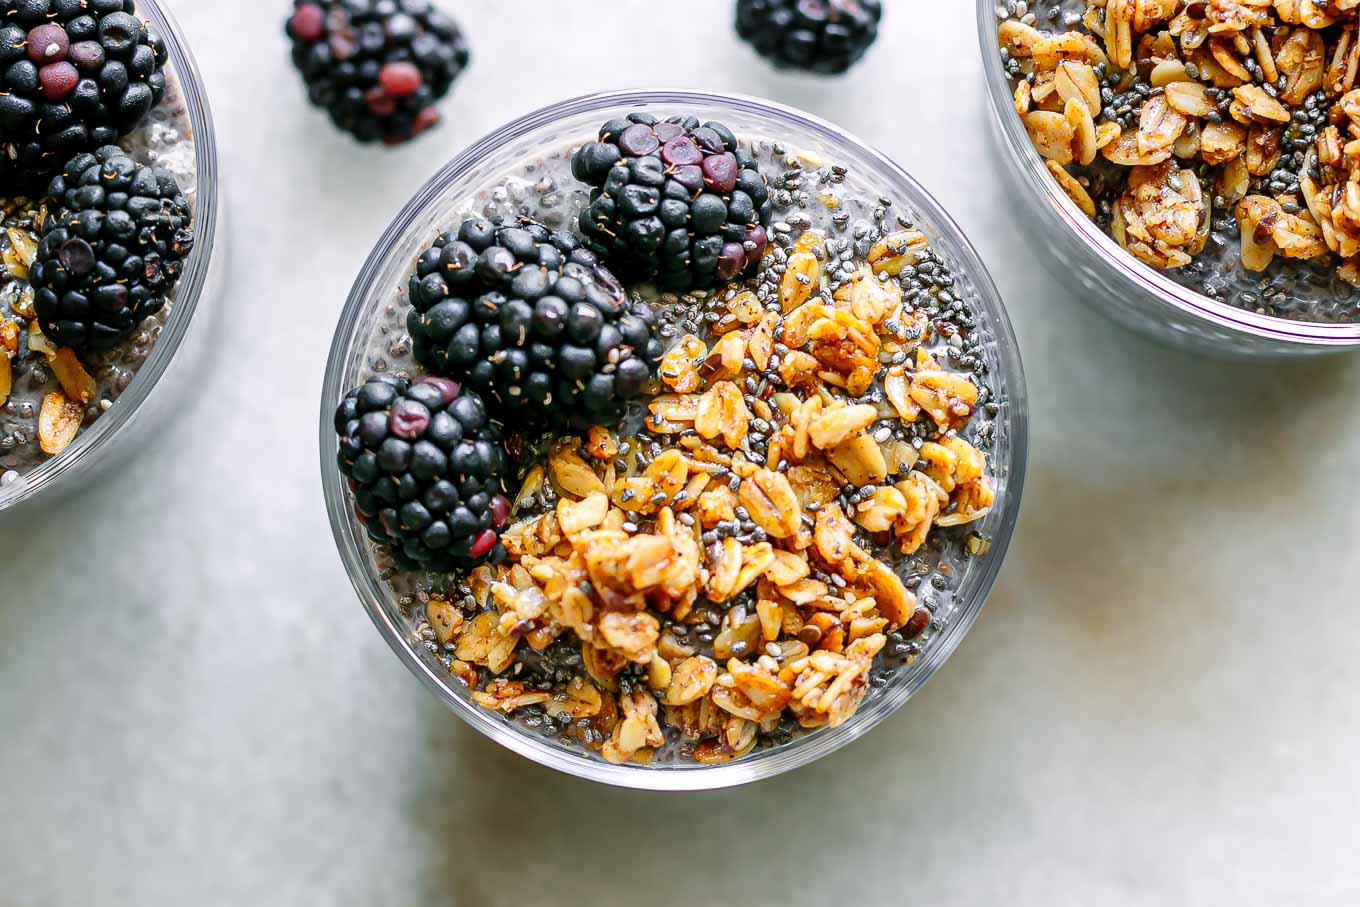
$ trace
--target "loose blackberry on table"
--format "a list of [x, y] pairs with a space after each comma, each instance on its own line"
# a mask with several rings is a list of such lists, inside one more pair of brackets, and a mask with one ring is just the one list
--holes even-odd
[[739, 36], [778, 67], [801, 70], [827, 75], [844, 74], [860, 60], [876, 40], [882, 15], [881, 0], [738, 0], [736, 8], [736, 28]]
[[36, 316], [45, 336], [54, 343], [81, 352], [97, 352], [110, 349], [128, 337], [147, 316], [159, 310], [181, 274], [182, 263], [193, 247], [190, 206], [173, 175], [162, 169], [140, 165], [117, 146], [110, 146], [74, 157], [52, 182], [49, 191], [61, 207], [43, 228], [42, 239], [31, 269]]
[[407, 141], [438, 123], [441, 118], [435, 106], [468, 64], [470, 57], [464, 37], [455, 21], [426, 0], [297, 0], [285, 30], [292, 41], [292, 60], [305, 80], [311, 102], [327, 111], [336, 126], [364, 142], [382, 141], [391, 145]]
[[620, 420], [628, 404], [641, 396], [663, 349], [653, 334], [653, 316], [647, 305], [630, 303], [618, 280], [573, 236], [525, 219], [502, 227], [476, 217], [440, 237], [420, 258], [409, 286], [412, 309], [407, 320], [415, 359], [434, 373], [466, 380], [487, 395], [502, 412], [537, 423], [563, 424], [577, 429]]
[[4, 74], [0, 99], [0, 191], [37, 194], [72, 155], [110, 144], [135, 129], [163, 97], [168, 50], [158, 34], [135, 14], [134, 0], [0, 0], [0, 70]]
[[594, 188], [589, 206], [579, 214], [579, 227], [588, 246], [626, 279], [654, 279], [663, 290], [679, 292], [709, 288], [754, 273], [766, 249], [771, 211], [768, 186], [754, 157], [739, 145], [735, 135], [723, 124], [679, 116], [662, 121], [646, 113], [636, 112], [603, 125], [597, 142], [586, 143], [572, 157], [572, 175]]
[[508, 517], [509, 504], [502, 491], [507, 466], [500, 425], [492, 420], [481, 396], [449, 379], [426, 375], [414, 382], [380, 373], [349, 393], [337, 409], [334, 423], [340, 438], [338, 461], [341, 472], [350, 480], [356, 507], [371, 539], [388, 547], [395, 560], [407, 569], [452, 570], [505, 559], [498, 533]]

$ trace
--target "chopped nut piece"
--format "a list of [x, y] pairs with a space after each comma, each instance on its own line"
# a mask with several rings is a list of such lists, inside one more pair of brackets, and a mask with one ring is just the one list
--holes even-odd
[[63, 347], [48, 357], [48, 363], [68, 398], [84, 403], [92, 402], [98, 391], [98, 386], [79, 361], [71, 348]]
[[552, 716], [567, 715], [575, 719], [588, 718], [599, 714], [603, 705], [603, 698], [599, 690], [590, 681], [578, 675], [569, 681], [563, 694], [558, 697], [553, 697], [545, 702], [545, 711]]
[[727, 485], [720, 485], [702, 493], [699, 498], [698, 509], [702, 523], [706, 527], [710, 528], [721, 522], [725, 522], [734, 519], [735, 513], [734, 509], [737, 504], [737, 496]]
[[570, 537], [587, 530], [596, 528], [604, 522], [609, 506], [609, 498], [602, 492], [593, 492], [577, 503], [567, 499], [560, 499], [556, 508], [558, 524], [564, 534]]
[[738, 603], [724, 615], [721, 628], [713, 643], [715, 657], [722, 660], [745, 655], [753, 651], [759, 642], [761, 628], [759, 616], [744, 604]]
[[814, 540], [818, 551], [826, 562], [833, 565], [839, 564], [849, 556], [853, 547], [853, 527], [838, 504], [831, 504], [819, 510], [815, 519]]
[[426, 603], [426, 617], [435, 633], [436, 640], [441, 644], [445, 644], [451, 641], [461, 629], [464, 620], [462, 614], [455, 609], [447, 600], [432, 598]]
[[576, 451], [567, 446], [563, 445], [557, 448], [549, 458], [549, 469], [554, 482], [562, 493], [578, 498], [583, 498], [595, 492], [605, 493], [606, 489], [603, 482], [585, 462]]
[[686, 335], [664, 355], [659, 367], [659, 375], [665, 385], [678, 393], [689, 393], [699, 388], [701, 381], [698, 365], [707, 355], [707, 347], [702, 340], [693, 335]]
[[855, 521], [869, 532], [885, 532], [890, 530], [899, 517], [906, 511], [907, 503], [904, 495], [896, 487], [876, 487], [872, 498], [857, 505]]
[[730, 381], [722, 381], [715, 384], [700, 398], [693, 426], [702, 438], [712, 439], [721, 435], [729, 448], [738, 447], [747, 432], [751, 414], [738, 387]]
[[83, 407], [61, 394], [53, 393], [45, 396], [40, 409], [38, 431], [41, 451], [52, 456], [60, 453], [75, 439], [83, 420]]
[[839, 303], [848, 303], [852, 314], [864, 323], [876, 325], [882, 322], [884, 318], [901, 306], [901, 289], [895, 282], [880, 281], [874, 274], [866, 270], [860, 270], [850, 283], [837, 290], [833, 298]]
[[604, 641], [635, 663], [646, 664], [650, 659], [660, 634], [658, 620], [650, 614], [625, 614], [617, 612], [609, 612], [599, 620], [599, 629]]
[[718, 669], [714, 660], [702, 655], [696, 655], [686, 659], [674, 668], [670, 683], [666, 690], [665, 701], [667, 705], [680, 706], [689, 704], [708, 694], [718, 676]]
[[797, 252], [789, 257], [780, 286], [780, 299], [784, 312], [789, 312], [806, 303], [819, 287], [821, 264], [817, 257], [810, 252]]
[[601, 426], [592, 426], [588, 433], [587, 451], [596, 459], [607, 460], [617, 456], [618, 446], [613, 434], [607, 429]]
[[474, 701], [486, 708], [510, 713], [518, 709], [547, 702], [550, 697], [546, 692], [529, 692], [521, 681], [495, 679], [487, 686], [486, 690], [472, 693]]
[[22, 279], [27, 279], [27, 269], [31, 267], [36, 257], [39, 243], [36, 237], [28, 232], [10, 227], [6, 231], [12, 249], [23, 271], [14, 275]]
[[1253, 271], [1261, 271], [1268, 267], [1277, 251], [1273, 237], [1273, 223], [1282, 213], [1279, 204], [1271, 199], [1260, 196], [1248, 196], [1237, 205], [1237, 217], [1239, 222], [1242, 248], [1241, 253], [1243, 263], [1246, 268]]
[[620, 695], [619, 702], [623, 717], [615, 727], [610, 740], [606, 741], [601, 750], [601, 755], [610, 762], [621, 763], [647, 755], [644, 748], [659, 746], [665, 741], [656, 719], [657, 703], [648, 693], [638, 690]]

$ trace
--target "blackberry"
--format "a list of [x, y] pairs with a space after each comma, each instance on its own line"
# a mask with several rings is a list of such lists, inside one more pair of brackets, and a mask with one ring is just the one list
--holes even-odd
[[752, 155], [739, 147], [733, 132], [717, 122], [701, 124], [695, 117], [673, 117], [662, 122], [643, 112], [603, 124], [598, 142], [587, 143], [572, 156], [572, 172], [577, 179], [594, 187], [589, 205], [580, 213], [579, 226], [588, 246], [627, 279], [654, 279], [661, 289], [676, 292], [709, 288], [754, 272], [765, 251], [771, 212], [767, 183]]
[[651, 307], [629, 302], [617, 279], [573, 236], [525, 219], [504, 227], [476, 217], [463, 223], [456, 233], [445, 233], [420, 257], [408, 288], [412, 309], [407, 319], [414, 357], [431, 372], [468, 381], [492, 400], [500, 412], [536, 424], [563, 425], [578, 429], [621, 420], [629, 402], [641, 396], [664, 349], [654, 335]]
[[0, 129], [0, 184], [6, 192], [37, 193], [71, 156], [114, 143], [137, 127], [163, 97], [168, 50], [161, 37], [135, 14], [134, 0], [0, 0]]
[[446, 378], [428, 376], [412, 381], [380, 373], [349, 393], [336, 410], [335, 426], [340, 438], [337, 460], [342, 474], [348, 477], [357, 513], [372, 540], [387, 546], [395, 560], [404, 568], [448, 572], [486, 561], [498, 563], [506, 557], [498, 536], [509, 515], [509, 502], [502, 491], [507, 464], [499, 425], [491, 421], [481, 396]]
[[63, 173], [52, 179], [49, 191], [61, 208], [46, 222], [30, 273], [36, 313], [44, 334], [58, 345], [95, 353], [110, 349], [130, 335], [146, 317], [158, 311], [179, 278], [183, 261], [194, 245], [190, 206], [172, 174], [162, 169], [139, 165], [117, 146], [107, 146], [95, 152], [78, 155], [68, 162]]
[[426, 0], [297, 0], [285, 31], [292, 41], [292, 60], [306, 82], [311, 102], [327, 112], [336, 126], [364, 142], [382, 141], [390, 145], [408, 141], [440, 121], [435, 105], [469, 63], [469, 52], [457, 23]]
[[736, 28], [739, 36], [778, 67], [801, 70], [827, 75], [843, 74], [861, 59], [876, 39], [882, 15], [881, 0], [736, 0]]

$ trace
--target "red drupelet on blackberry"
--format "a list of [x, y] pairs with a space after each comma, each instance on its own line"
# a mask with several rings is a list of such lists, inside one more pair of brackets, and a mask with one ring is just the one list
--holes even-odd
[[310, 101], [328, 112], [335, 125], [364, 142], [381, 141], [391, 145], [408, 141], [440, 121], [434, 104], [444, 96], [469, 62], [469, 52], [457, 23], [426, 0], [295, 0], [294, 11], [285, 28], [292, 42], [292, 60], [307, 84]]
[[341, 472], [349, 479], [356, 510], [372, 540], [387, 546], [394, 559], [405, 568], [448, 572], [485, 562], [498, 563], [506, 557], [498, 536], [510, 513], [503, 485], [507, 465], [500, 426], [491, 420], [481, 397], [450, 379], [428, 376], [413, 381], [379, 373], [347, 395], [336, 410], [335, 427], [340, 439], [337, 458]]
[[629, 279], [654, 279], [663, 290], [679, 292], [708, 288], [754, 273], [767, 247], [771, 208], [766, 181], [751, 153], [739, 147], [733, 132], [717, 122], [701, 124], [695, 117], [673, 117], [663, 122], [646, 113], [631, 113], [627, 118], [610, 121], [601, 128], [599, 141], [586, 144], [573, 155], [572, 168], [575, 178], [594, 187], [590, 204], [580, 214], [579, 225], [586, 242], [612, 268]]
[[49, 191], [61, 207], [43, 227], [42, 237], [30, 273], [38, 322], [45, 335], [56, 344], [84, 352], [100, 352], [111, 348], [129, 336], [147, 316], [159, 310], [179, 278], [183, 260], [193, 248], [190, 207], [172, 174], [162, 169], [139, 165], [117, 146], [107, 146], [95, 152], [78, 155], [68, 162], [63, 173], [52, 180]]
[[736, 28], [739, 36], [778, 67], [829, 75], [844, 73], [861, 59], [876, 39], [882, 15], [881, 0], [736, 0]]
[[641, 396], [664, 349], [653, 333], [653, 312], [643, 303], [630, 304], [619, 282], [577, 238], [527, 219], [504, 227], [476, 217], [440, 237], [420, 258], [408, 289], [411, 303], [408, 325], [415, 359], [432, 372], [469, 382], [489, 397], [500, 415], [536, 425], [567, 426], [574, 429], [619, 422], [630, 403]]
[[0, 192], [38, 194], [71, 156], [114, 143], [136, 128], [163, 97], [168, 50], [159, 35], [135, 14], [135, 0], [0, 0]]

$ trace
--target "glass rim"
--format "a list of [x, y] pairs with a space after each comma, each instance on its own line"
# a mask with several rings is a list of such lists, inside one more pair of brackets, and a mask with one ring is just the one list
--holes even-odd
[[[444, 705], [482, 734], [523, 757], [567, 774], [619, 787], [664, 791], [681, 791], [725, 788], [776, 775], [809, 763], [868, 733], [914, 695], [951, 655], [976, 620], [998, 577], [1019, 516], [1028, 452], [1028, 401], [1016, 338], [1000, 296], [985, 266], [954, 220], [903, 168], [867, 143], [821, 119], [791, 107], [754, 97], [726, 93], [653, 89], [595, 93], [541, 107], [488, 134], [449, 161], [404, 205], [382, 234], [359, 273], [338, 320], [326, 367], [320, 407], [320, 457], [324, 497], [332, 532], [350, 581], [378, 630], [400, 659]], [[393, 289], [374, 285], [400, 248], [399, 241], [420, 214], [487, 154], [558, 120], [607, 108], [632, 105], [654, 106], [711, 105], [782, 120], [835, 146], [852, 146], [894, 182], [885, 188], [901, 194], [927, 224], [946, 236], [956, 249], [960, 271], [968, 276], [993, 333], [1008, 405], [1008, 462], [1002, 514], [973, 596], [959, 601], [950, 621], [916, 662], [910, 682], [893, 691], [893, 700], [861, 721], [803, 736], [796, 744], [771, 750], [768, 755], [716, 765], [669, 765], [663, 768], [610, 764], [572, 753], [549, 741], [513, 730], [455, 692], [409, 642], [407, 630], [397, 625], [382, 604], [385, 584], [368, 565], [367, 541], [355, 533], [341, 475], [335, 464], [334, 408], [346, 391], [343, 381], [356, 327], [368, 301]]]
[[989, 101], [1011, 152], [1018, 156], [1026, 186], [1048, 200], [1061, 221], [1096, 253], [1101, 262], [1166, 305], [1230, 331], [1243, 333], [1262, 339], [1297, 344], [1301, 347], [1344, 349], [1360, 344], [1360, 322], [1346, 323], [1310, 322], [1257, 313], [1211, 298], [1179, 284], [1128, 253], [1078, 208], [1050, 175], [1042, 157], [1037, 153], [1014, 109], [1011, 88], [1001, 62], [997, 40], [998, 23], [996, 0], [976, 0], [979, 45]]
[[207, 279], [217, 225], [218, 205], [218, 162], [213, 119], [198, 67], [176, 20], [164, 6], [164, 0], [139, 0], [138, 12], [151, 20], [165, 42], [188, 114], [196, 159], [195, 246], [186, 261], [169, 317], [151, 350], [129, 384], [109, 409], [84, 430], [67, 448], [13, 484], [0, 487], [0, 514], [53, 488], [67, 478], [72, 478], [133, 420], [170, 365], [189, 328]]

